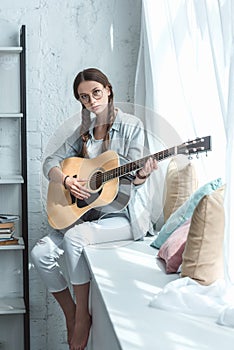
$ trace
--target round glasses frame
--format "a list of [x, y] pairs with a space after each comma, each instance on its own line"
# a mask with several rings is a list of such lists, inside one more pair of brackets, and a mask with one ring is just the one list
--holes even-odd
[[80, 93], [79, 98], [81, 102], [86, 104], [90, 103], [91, 99], [90, 95], [96, 100], [100, 100], [103, 96], [103, 92], [104, 88], [102, 89], [97, 89], [93, 90], [91, 94], [81, 94]]

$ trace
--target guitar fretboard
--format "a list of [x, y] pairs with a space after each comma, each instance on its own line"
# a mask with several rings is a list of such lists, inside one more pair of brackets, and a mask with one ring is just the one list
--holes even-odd
[[135, 171], [142, 168], [145, 164], [147, 160], [151, 157], [159, 161], [163, 160], [172, 156], [176, 155], [176, 151], [177, 147], [174, 147], [158, 152], [154, 154], [129, 163], [127, 163], [114, 169], [109, 170], [103, 173], [102, 174], [102, 182], [106, 182], [112, 179], [116, 178], [121, 177], [133, 171]]

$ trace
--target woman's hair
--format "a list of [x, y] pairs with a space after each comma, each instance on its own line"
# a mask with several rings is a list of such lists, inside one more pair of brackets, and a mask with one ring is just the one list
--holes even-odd
[[[81, 82], [86, 81], [95, 81], [102, 84], [105, 88], [108, 87], [110, 91], [110, 95], [108, 97], [108, 103], [107, 130], [106, 134], [104, 138], [103, 147], [103, 151], [107, 150], [109, 146], [109, 132], [115, 118], [113, 99], [114, 95], [113, 94], [112, 87], [106, 75], [99, 70], [95, 68], [88, 68], [78, 73], [74, 81], [73, 86], [73, 90], [75, 98], [80, 101], [78, 92], [78, 88]], [[83, 143], [82, 153], [84, 157], [88, 157], [86, 144], [90, 136], [89, 132], [89, 128], [91, 123], [90, 113], [82, 102], [82, 120], [80, 133], [82, 137]]]

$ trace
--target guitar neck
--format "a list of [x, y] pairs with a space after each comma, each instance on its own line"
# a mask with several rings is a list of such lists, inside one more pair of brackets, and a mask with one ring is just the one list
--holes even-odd
[[102, 182], [106, 182], [115, 178], [121, 177], [133, 171], [135, 171], [142, 168], [145, 164], [147, 160], [151, 157], [157, 160], [158, 162], [175, 155], [177, 154], [177, 147], [173, 147], [156, 153], [145, 157], [135, 161], [128, 163], [125, 164], [116, 168], [109, 170], [103, 173], [102, 174]]

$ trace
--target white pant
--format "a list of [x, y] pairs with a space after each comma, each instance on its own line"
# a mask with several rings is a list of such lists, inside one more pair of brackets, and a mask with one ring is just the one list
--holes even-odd
[[127, 217], [121, 216], [116, 217], [109, 217], [98, 221], [86, 222], [76, 225], [69, 229], [64, 233], [56, 231], [53, 232], [41, 239], [40, 239], [32, 250], [31, 254], [34, 265], [37, 269], [42, 279], [50, 292], [56, 292], [61, 291], [67, 288], [68, 284], [63, 274], [58, 259], [64, 254], [67, 269], [70, 281], [72, 285], [82, 284], [87, 283], [90, 279], [90, 273], [85, 259], [83, 253], [83, 249], [86, 245], [122, 240], [127, 240], [132, 239], [130, 224]]

